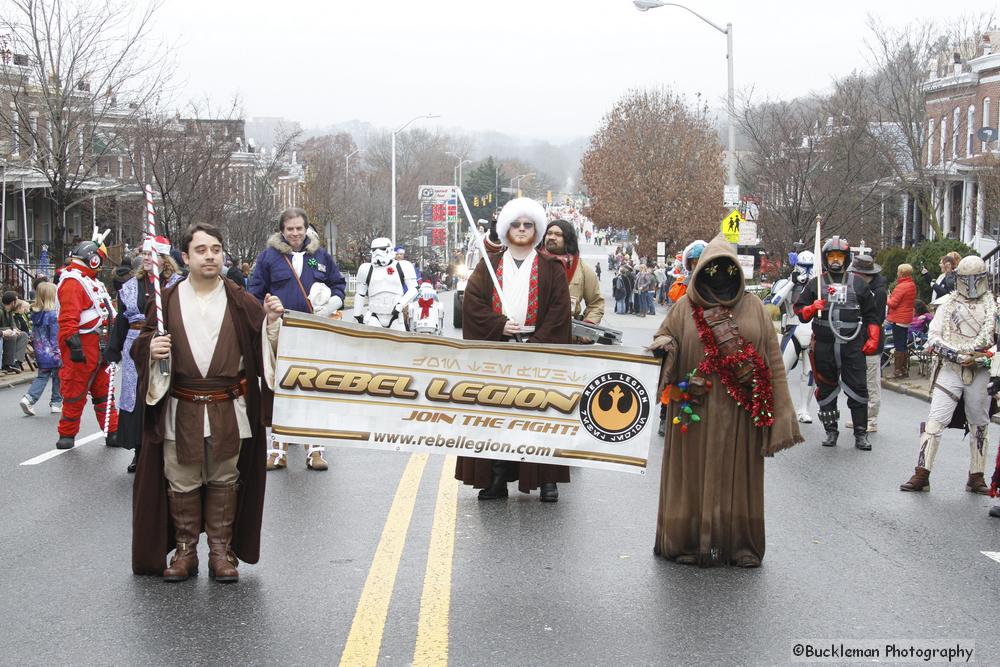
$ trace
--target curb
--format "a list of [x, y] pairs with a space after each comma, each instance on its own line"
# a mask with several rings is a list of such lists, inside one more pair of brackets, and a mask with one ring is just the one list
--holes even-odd
[[[883, 389], [887, 389], [894, 392], [899, 393], [922, 400], [930, 404], [931, 398], [928, 392], [923, 391], [883, 379], [881, 385]], [[991, 418], [991, 422], [995, 424], [1000, 424], [1000, 414], [996, 414]]]
[[31, 383], [37, 376], [36, 371], [31, 373], [22, 373], [15, 376], [6, 376], [0, 379], [0, 387], [5, 388], [12, 388], [16, 386]]

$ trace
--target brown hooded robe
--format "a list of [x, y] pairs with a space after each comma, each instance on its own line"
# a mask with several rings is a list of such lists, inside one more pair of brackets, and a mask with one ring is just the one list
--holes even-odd
[[[259, 302], [232, 281], [222, 280], [226, 290], [228, 314], [234, 327], [247, 381], [245, 400], [253, 437], [242, 441], [239, 456], [238, 508], [233, 533], [232, 549], [238, 558], [250, 564], [259, 561], [260, 532], [264, 499], [266, 451], [264, 421], [269, 419], [273, 397], [263, 381], [257, 382], [263, 372], [261, 341], [264, 312]], [[163, 450], [167, 401], [170, 391], [157, 405], [146, 405], [149, 368], [149, 346], [156, 329], [155, 305], [150, 303], [145, 324], [131, 351], [138, 372], [137, 409], [144, 408], [142, 446], [133, 488], [133, 523], [132, 566], [134, 574], [162, 575], [166, 565], [166, 556], [176, 545], [173, 525], [169, 516]], [[167, 331], [171, 330], [167, 313], [179, 310], [177, 285], [163, 291], [162, 305]]]
[[671, 402], [667, 410], [655, 552], [667, 558], [695, 562], [703, 566], [723, 564], [754, 564], [763, 558], [765, 549], [764, 512], [764, 457], [803, 441], [787, 386], [786, 375], [775, 329], [759, 297], [745, 293], [741, 270], [735, 299], [718, 299], [706, 285], [703, 271], [715, 258], [726, 257], [738, 268], [736, 253], [721, 234], [706, 247], [689, 279], [687, 293], [672, 307], [653, 340], [655, 348], [664, 342], [663, 336], [672, 337], [677, 347], [665, 357], [660, 385], [680, 381], [704, 359], [704, 351], [693, 317], [692, 304], [707, 307], [719, 305], [730, 307], [742, 337], [753, 344], [771, 370], [774, 424], [770, 427], [754, 427], [751, 416], [730, 397], [717, 374], [709, 377], [714, 383], [697, 410], [702, 421], [690, 424], [686, 435], [671, 421], [679, 412], [679, 402]]
[[[567, 344], [571, 342], [571, 305], [565, 268], [559, 260], [538, 252], [538, 307], [536, 328], [526, 342], [534, 343]], [[467, 340], [506, 341], [510, 339], [502, 332], [508, 317], [495, 312], [492, 306], [493, 284], [485, 265], [481, 260], [468, 281], [463, 302], [463, 338]], [[570, 479], [569, 466], [521, 462], [508, 481], [519, 481], [519, 490], [526, 493], [538, 488], [544, 483], [568, 483]], [[459, 457], [456, 466], [456, 478], [475, 488], [488, 488], [492, 480], [492, 460], [480, 458]], [[502, 261], [503, 252], [487, 255], [495, 270]]]

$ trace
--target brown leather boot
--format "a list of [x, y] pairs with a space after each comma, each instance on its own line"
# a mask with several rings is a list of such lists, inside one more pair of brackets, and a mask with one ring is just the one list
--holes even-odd
[[209, 482], [206, 490], [205, 503], [205, 527], [210, 551], [209, 558], [209, 576], [220, 582], [236, 582], [240, 578], [237, 569], [238, 560], [230, 549], [237, 506], [237, 493], [235, 484]]
[[914, 475], [905, 483], [900, 486], [901, 491], [930, 491], [929, 480], [930, 470], [918, 466], [915, 469]]
[[176, 536], [177, 545], [168, 567], [164, 570], [163, 579], [168, 582], [180, 582], [197, 575], [198, 567], [197, 546], [201, 530], [202, 514], [202, 488], [184, 493], [177, 493], [168, 490], [168, 505]]
[[989, 495], [989, 487], [985, 482], [983, 473], [970, 473], [967, 481], [966, 490], [968, 492], [985, 495]]
[[893, 353], [894, 361], [894, 372], [893, 377], [897, 379], [909, 379], [909, 370], [908, 353], [905, 351], [896, 351]]

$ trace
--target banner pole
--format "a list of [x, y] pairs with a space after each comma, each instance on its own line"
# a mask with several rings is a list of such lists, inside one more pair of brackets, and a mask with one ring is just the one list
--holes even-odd
[[480, 235], [461, 188], [457, 186], [456, 190], [464, 211], [469, 222], [473, 237], [476, 241], [483, 260], [499, 298], [504, 315], [510, 319], [510, 311], [506, 302], [503, 291], [500, 286], [492, 264], [489, 260], [483, 239]]

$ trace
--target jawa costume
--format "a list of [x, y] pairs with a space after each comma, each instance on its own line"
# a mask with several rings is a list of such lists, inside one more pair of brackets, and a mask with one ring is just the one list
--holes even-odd
[[812, 363], [817, 390], [818, 415], [827, 435], [822, 446], [837, 446], [840, 413], [836, 399], [843, 388], [852, 418], [856, 449], [867, 451], [871, 449], [868, 434], [868, 400], [866, 355], [877, 354], [881, 331], [873, 293], [863, 279], [849, 271], [852, 255], [848, 240], [835, 236], [825, 243], [822, 252], [822, 293], [818, 295], [816, 280], [810, 280], [796, 301], [794, 311], [802, 322], [813, 322]]
[[705, 249], [689, 280], [687, 294], [671, 309], [657, 332], [649, 349], [664, 357], [661, 381], [669, 406], [660, 485], [659, 509], [654, 553], [682, 564], [759, 566], [765, 551], [764, 510], [764, 458], [803, 441], [789, 392], [780, 348], [771, 319], [760, 300], [745, 293], [742, 271], [731, 246], [720, 233]]
[[[219, 581], [237, 581], [237, 557], [248, 563], [258, 562], [265, 483], [265, 422], [270, 420], [272, 394], [260, 380], [266, 374], [262, 343], [265, 314], [260, 302], [231, 281], [220, 277], [218, 286], [208, 297], [199, 297], [187, 280], [165, 290], [162, 299], [165, 330], [171, 337], [170, 377], [162, 376], [158, 361], [151, 361], [150, 344], [156, 332], [155, 312], [151, 312], [131, 351], [139, 376], [137, 395], [146, 405], [143, 426], [143, 442], [134, 484], [132, 566], [135, 574], [162, 575], [166, 581], [183, 581], [198, 571], [197, 543], [203, 526], [209, 543], [209, 573]], [[270, 355], [281, 321], [267, 328], [264, 342]], [[176, 551], [168, 568], [165, 555], [176, 546]]]
[[899, 488], [903, 491], [930, 491], [929, 477], [944, 429], [950, 425], [970, 432], [970, 464], [966, 491], [985, 495], [989, 490], [984, 478], [989, 423], [1000, 374], [1000, 363], [993, 356], [996, 341], [997, 303], [990, 290], [986, 263], [977, 256], [968, 256], [960, 260], [956, 273], [956, 290], [942, 298], [929, 328], [927, 345], [936, 356], [932, 377], [931, 406], [921, 439], [917, 463], [913, 476]]
[[73, 448], [88, 394], [91, 396], [98, 424], [103, 430], [107, 410], [111, 410], [106, 439], [107, 446], [117, 446], [118, 414], [110, 404], [108, 362], [103, 358], [102, 341], [116, 315], [111, 299], [103, 283], [96, 278], [97, 272], [108, 257], [103, 241], [108, 232], [101, 234], [95, 231], [94, 240], [79, 243], [69, 254], [70, 261], [61, 273], [57, 291], [59, 304], [58, 337], [63, 364], [59, 372], [63, 402], [63, 408], [58, 427], [59, 438], [56, 445], [59, 450]]

